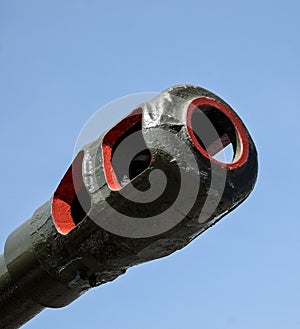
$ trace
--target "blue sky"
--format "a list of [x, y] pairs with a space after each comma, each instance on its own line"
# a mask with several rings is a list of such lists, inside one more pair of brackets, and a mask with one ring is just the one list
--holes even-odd
[[113, 1], [76, 0], [28, 1], [0, 0], [0, 135], [1, 222], [0, 239], [1, 251], [9, 233], [32, 215], [33, 211], [50, 197], [71, 162], [75, 142], [80, 130], [88, 119], [98, 108], [119, 97], [134, 93], [160, 91], [179, 83], [197, 84], [213, 91], [226, 100], [239, 114], [251, 132], [259, 152], [259, 178], [254, 193], [243, 205], [184, 249], [169, 257], [130, 269], [124, 277], [89, 292], [67, 308], [59, 310], [46, 310], [23, 328], [98, 328], [109, 329], [200, 328], [213, 329], [228, 328], [259, 329], [300, 328], [300, 265], [298, 253], [300, 247], [299, 194], [299, 159], [298, 144], [300, 111], [299, 88], [300, 84], [299, 3], [295, 1], [162, 1]]

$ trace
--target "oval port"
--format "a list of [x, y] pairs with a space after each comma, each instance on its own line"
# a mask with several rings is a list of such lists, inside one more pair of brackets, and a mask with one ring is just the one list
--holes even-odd
[[77, 156], [61, 181], [53, 196], [52, 205], [52, 215], [54, 224], [57, 230], [62, 234], [67, 234], [77, 226], [86, 216], [91, 206], [91, 202], [90, 197], [83, 183], [82, 174], [82, 162], [84, 153], [82, 150]]
[[106, 178], [109, 187], [113, 190], [119, 190], [125, 185], [149, 167], [151, 160], [151, 154], [145, 143], [142, 133], [142, 114], [139, 109], [134, 111], [128, 116], [122, 120], [106, 133], [103, 139], [102, 148], [103, 165]]

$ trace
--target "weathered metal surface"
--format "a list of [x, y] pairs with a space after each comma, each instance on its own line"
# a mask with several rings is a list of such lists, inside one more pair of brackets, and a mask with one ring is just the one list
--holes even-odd
[[[52, 198], [36, 211], [31, 218], [9, 236], [6, 243], [4, 255], [0, 256], [0, 328], [17, 328], [46, 307], [61, 307], [67, 305], [89, 289], [115, 279], [130, 267], [143, 262], [166, 256], [182, 248], [246, 199], [254, 187], [257, 174], [257, 155], [255, 146], [247, 130], [233, 110], [219, 97], [202, 88], [188, 85], [183, 85], [170, 88], [152, 100], [142, 105], [116, 128], [85, 147], [74, 161]], [[228, 164], [213, 159], [201, 146], [187, 124], [189, 105], [198, 98], [214, 107], [224, 108], [235, 130], [235, 138], [226, 127], [218, 132], [224, 147], [232, 137], [236, 155], [234, 160]], [[122, 163], [113, 165], [114, 142], [134, 126], [141, 124], [140, 134], [135, 140], [142, 138], [147, 150], [136, 157], [134, 161], [148, 164], [144, 168], [137, 166], [133, 172], [133, 178], [122, 177]], [[161, 177], [153, 175], [158, 170], [163, 171], [167, 184], [158, 198], [151, 200], [158, 192], [148, 193], [142, 203], [133, 200], [142, 200], [144, 193], [161, 184]], [[211, 199], [211, 204], [205, 203], [209, 195]], [[182, 200], [177, 196], [183, 191]], [[217, 183], [223, 181], [220, 190]], [[217, 182], [214, 188], [212, 180]], [[208, 211], [202, 213], [206, 206]]]

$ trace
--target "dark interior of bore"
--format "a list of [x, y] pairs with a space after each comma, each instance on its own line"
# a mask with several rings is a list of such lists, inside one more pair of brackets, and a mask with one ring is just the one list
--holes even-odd
[[[235, 129], [231, 121], [228, 117], [215, 107], [205, 106], [201, 106], [196, 109], [192, 114], [191, 122], [193, 131], [197, 140], [202, 147], [213, 157], [223, 149], [227, 146], [231, 144], [232, 150], [232, 159], [226, 162], [231, 162], [235, 156], [236, 148], [236, 134]], [[222, 144], [220, 148], [220, 143], [216, 142], [218, 146], [217, 149], [212, 147], [219, 137]], [[208, 119], [209, 121], [212, 124], [208, 124]]]
[[[121, 183], [124, 182], [124, 178], [127, 177], [131, 180], [137, 176], [150, 166], [151, 158], [151, 154], [144, 141], [142, 133], [141, 120], [125, 132], [115, 143], [112, 150], [112, 166], [117, 178], [120, 185], [125, 185]], [[119, 145], [129, 136], [133, 134], [135, 132], [134, 139], [134, 143], [128, 144], [126, 143], [122, 144], [121, 152], [115, 153]], [[128, 155], [132, 149], [143, 150], [138, 152], [131, 160], [128, 169]]]
[[89, 195], [84, 185], [80, 188], [80, 189], [71, 205], [71, 215], [73, 220], [76, 225], [80, 223], [85, 217], [90, 209], [91, 205], [91, 200]]

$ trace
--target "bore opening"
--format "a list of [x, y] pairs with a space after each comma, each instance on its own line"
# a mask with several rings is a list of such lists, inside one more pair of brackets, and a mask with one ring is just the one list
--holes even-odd
[[188, 108], [187, 117], [187, 129], [189, 134], [197, 149], [207, 158], [216, 162], [224, 164], [228, 167], [235, 168], [242, 166], [248, 160], [249, 145], [247, 133], [241, 121], [229, 107], [222, 103], [214, 99], [206, 97], [201, 97], [192, 101]]
[[54, 223], [58, 231], [62, 234], [68, 234], [73, 229], [85, 218], [91, 207], [91, 201], [90, 196], [83, 183], [82, 174], [82, 162], [84, 153], [82, 150], [77, 156], [61, 181], [53, 196], [52, 207], [52, 215]]
[[217, 108], [209, 106], [202, 106], [197, 108], [192, 112], [191, 123], [192, 129], [198, 142], [205, 151], [213, 158], [225, 163], [231, 163], [234, 159], [236, 152], [236, 142], [237, 144], [235, 129], [232, 123], [226, 115], [219, 111]]
[[151, 162], [151, 153], [145, 143], [142, 133], [142, 115], [140, 110], [138, 109], [125, 118], [110, 130], [107, 133], [104, 137], [102, 147], [102, 151], [104, 166], [104, 170], [108, 184], [111, 189], [117, 190], [132, 180], [146, 169], [148, 168]]

